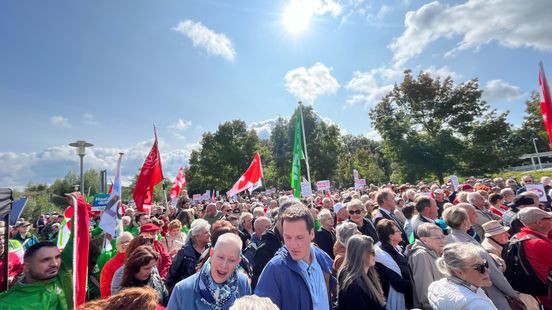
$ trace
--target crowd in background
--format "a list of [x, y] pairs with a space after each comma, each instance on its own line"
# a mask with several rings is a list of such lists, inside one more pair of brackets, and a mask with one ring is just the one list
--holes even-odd
[[[99, 217], [91, 218], [88, 300], [80, 309], [308, 309], [552, 309], [552, 246], [551, 179], [545, 176], [537, 183], [529, 174], [518, 182], [513, 179], [467, 179], [455, 189], [451, 181], [442, 185], [435, 183], [369, 185], [359, 190], [347, 189], [318, 193], [300, 200], [293, 197], [290, 192], [256, 193], [230, 199], [219, 197], [214, 201], [194, 202], [184, 190], [175, 207], [153, 206], [151, 214], [140, 213], [131, 206], [124, 206], [123, 233], [114, 239], [97, 227]], [[9, 278], [0, 277], [0, 284], [7, 280], [12, 289], [0, 295], [0, 309], [28, 309], [38, 305], [48, 309], [71, 309], [64, 295], [70, 275], [55, 244], [63, 215], [45, 214], [30, 222], [22, 218], [12, 227], [0, 227], [1, 239], [9, 228], [9, 251], [0, 255], [9, 255]], [[544, 184], [545, 194], [527, 190], [526, 184]]]

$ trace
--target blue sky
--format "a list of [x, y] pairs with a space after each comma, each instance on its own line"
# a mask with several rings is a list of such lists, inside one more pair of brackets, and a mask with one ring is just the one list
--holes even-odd
[[458, 83], [478, 76], [486, 100], [499, 111], [510, 111], [509, 121], [516, 126], [522, 122], [525, 101], [532, 90], [538, 90], [538, 61], [543, 61], [548, 73], [552, 67], [552, 6], [549, 1], [481, 0], [438, 2], [407, 0], [383, 1], [355, 0], [223, 1], [175, 1], [4, 1], [0, 6], [0, 98], [3, 120], [0, 124], [0, 186], [21, 186], [30, 182], [51, 182], [71, 169], [78, 170], [78, 158], [67, 144], [81, 138], [95, 144], [85, 158], [85, 168], [107, 169], [112, 175], [119, 151], [124, 151], [123, 174], [127, 180], [139, 168], [151, 146], [153, 136], [152, 123], [157, 126], [166, 177], [173, 178], [181, 165], [186, 165], [190, 151], [197, 147], [203, 132], [216, 130], [219, 123], [234, 119], [244, 120], [263, 137], [269, 133], [271, 121], [280, 116], [290, 116], [299, 99], [312, 105], [321, 117], [339, 125], [346, 133], [376, 137], [366, 112], [401, 78], [403, 69], [427, 70], [438, 76], [452, 75]]

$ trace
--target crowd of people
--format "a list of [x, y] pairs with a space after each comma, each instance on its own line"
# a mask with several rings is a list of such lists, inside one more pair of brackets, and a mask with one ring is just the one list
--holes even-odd
[[[547, 176], [540, 180], [546, 192], [540, 195], [525, 186], [536, 182], [529, 174], [518, 182], [514, 179], [467, 179], [461, 185], [431, 183], [370, 185], [359, 190], [347, 189], [319, 193], [300, 199], [284, 191], [268, 194], [263, 192], [231, 199], [220, 197], [214, 201], [199, 202], [191, 201], [184, 190], [175, 207], [154, 206], [150, 214], [140, 212], [131, 206], [124, 206], [124, 232], [113, 238], [98, 228], [99, 217], [92, 217], [87, 300], [79, 309], [290, 309], [537, 309], [552, 309], [552, 220], [550, 191], [552, 182]], [[0, 277], [0, 285], [7, 282], [10, 289], [0, 295], [0, 309], [71, 309], [70, 294], [71, 275], [55, 242], [62, 215], [41, 215], [33, 224], [21, 218], [14, 227], [0, 227], [0, 239], [8, 228], [10, 239], [7, 253], [1, 246], [0, 256], [9, 255], [8, 278]]]

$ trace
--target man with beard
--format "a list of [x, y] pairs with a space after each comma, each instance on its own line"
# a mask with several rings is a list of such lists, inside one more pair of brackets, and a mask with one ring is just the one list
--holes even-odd
[[61, 254], [54, 243], [50, 242], [40, 242], [28, 248], [25, 254], [23, 268], [24, 276], [22, 280], [16, 283], [14, 287], [8, 291], [0, 294], [0, 309], [69, 309], [72, 305], [72, 299], [71, 278], [70, 274], [62, 265], [61, 258]]

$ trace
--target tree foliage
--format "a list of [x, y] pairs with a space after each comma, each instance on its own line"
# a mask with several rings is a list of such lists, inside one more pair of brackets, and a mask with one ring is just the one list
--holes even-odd
[[383, 138], [383, 148], [386, 158], [392, 162], [393, 173], [392, 178], [397, 181], [415, 181], [423, 177], [432, 176], [436, 177], [442, 182], [445, 174], [460, 172], [478, 174], [494, 172], [511, 160], [506, 147], [511, 127], [506, 121], [507, 113], [497, 115], [481, 97], [482, 93], [477, 78], [455, 86], [451, 77], [433, 79], [429, 73], [421, 73], [415, 78], [408, 69], [402, 82], [398, 85], [373, 108], [369, 114], [375, 128]]

